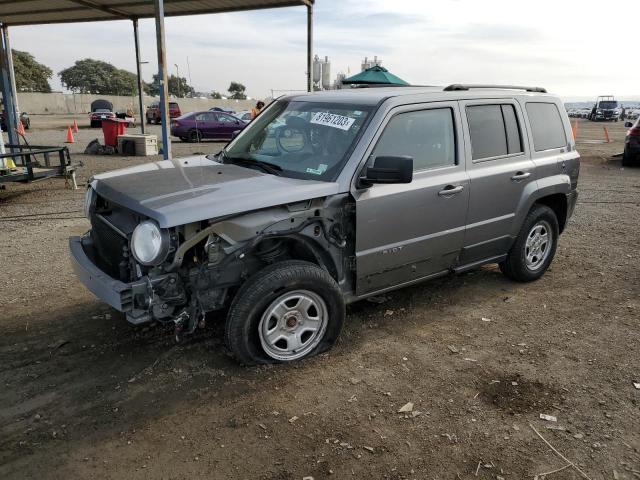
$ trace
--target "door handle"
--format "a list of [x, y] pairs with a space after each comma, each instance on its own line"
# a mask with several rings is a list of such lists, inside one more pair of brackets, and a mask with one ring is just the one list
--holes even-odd
[[444, 189], [438, 192], [438, 195], [447, 197], [455, 195], [463, 191], [465, 186], [461, 185], [447, 185]]
[[511, 180], [517, 182], [524, 179], [528, 178], [531, 174], [530, 172], [526, 172], [520, 171], [515, 174], [515, 175], [511, 177]]

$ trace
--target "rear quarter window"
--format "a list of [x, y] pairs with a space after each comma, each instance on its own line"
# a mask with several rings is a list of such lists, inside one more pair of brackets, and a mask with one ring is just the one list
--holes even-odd
[[567, 140], [561, 115], [555, 103], [529, 102], [525, 104], [531, 127], [534, 144], [534, 148], [536, 152], [566, 147]]

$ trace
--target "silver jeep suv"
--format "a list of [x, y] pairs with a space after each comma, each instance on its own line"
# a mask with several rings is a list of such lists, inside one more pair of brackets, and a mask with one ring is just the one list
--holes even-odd
[[553, 259], [559, 238], [576, 204], [579, 160], [569, 122], [560, 99], [539, 88], [466, 85], [444, 87], [365, 88], [283, 97], [274, 102], [217, 155], [160, 161], [92, 177], [84, 206], [92, 227], [84, 236], [69, 239], [75, 273], [86, 287], [136, 324], [152, 321], [170, 322], [179, 336], [203, 326], [207, 312], [226, 311], [225, 341], [232, 354], [244, 364], [293, 361], [322, 352], [334, 345], [345, 319], [345, 304], [453, 272], [462, 272], [487, 263], [498, 263], [506, 276], [523, 283], [541, 278]]

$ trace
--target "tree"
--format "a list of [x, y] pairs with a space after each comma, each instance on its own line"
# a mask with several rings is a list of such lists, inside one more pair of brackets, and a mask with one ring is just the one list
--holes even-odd
[[228, 90], [231, 99], [244, 100], [247, 98], [245, 92], [246, 88], [243, 84], [236, 82], [231, 82]]
[[[193, 96], [195, 93], [195, 89], [187, 83], [187, 79], [184, 77], [178, 77], [174, 75], [169, 75], [168, 88], [169, 94], [180, 98]], [[145, 91], [148, 95], [155, 96], [159, 95], [160, 91], [159, 86], [159, 76], [154, 73], [152, 82], [145, 85]]]
[[32, 54], [27, 52], [12, 50], [16, 85], [16, 89], [21, 92], [43, 92], [48, 93], [52, 91], [48, 81], [54, 74], [50, 68], [36, 61]]
[[92, 59], [83, 59], [75, 62], [74, 66], [70, 67], [59, 72], [62, 83], [71, 91], [79, 93], [89, 93], [107, 95], [133, 95], [137, 93], [137, 79], [136, 75], [130, 72], [116, 67], [106, 62]]
[[222, 99], [222, 95], [217, 91], [213, 91], [211, 94], [211, 98], [214, 99]]

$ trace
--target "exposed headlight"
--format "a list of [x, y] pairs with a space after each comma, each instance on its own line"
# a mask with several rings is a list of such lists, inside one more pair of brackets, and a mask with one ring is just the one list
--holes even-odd
[[598, 114], [602, 114], [602, 110], [600, 109], [599, 109], [595, 112]]
[[85, 194], [84, 206], [83, 207], [85, 218], [89, 218], [95, 199], [95, 190], [89, 185]]
[[150, 220], [148, 220], [139, 224], [134, 230], [131, 241], [131, 249], [135, 258], [140, 264], [149, 266], [152, 265], [158, 265], [165, 260], [169, 250], [169, 233], [165, 230], [160, 229], [156, 223]]

